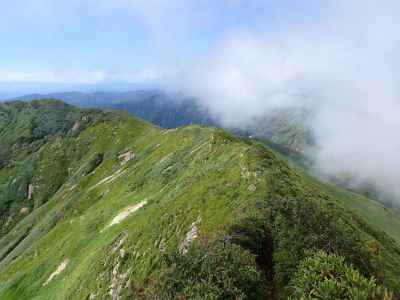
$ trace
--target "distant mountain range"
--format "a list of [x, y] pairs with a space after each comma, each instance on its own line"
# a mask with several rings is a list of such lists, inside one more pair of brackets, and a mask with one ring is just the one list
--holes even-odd
[[194, 99], [184, 98], [178, 95], [171, 96], [161, 91], [155, 90], [137, 90], [139, 91], [117, 92], [96, 92], [92, 93], [74, 92], [70, 92], [47, 94], [31, 94], [16, 98], [14, 99], [26, 101], [41, 99], [58, 99], [73, 105], [85, 108], [106, 108], [120, 110], [128, 112], [133, 115], [140, 117], [152, 123], [164, 128], [175, 128], [181, 126], [193, 124], [208, 125], [215, 123], [208, 112], [201, 107]]
[[[139, 91], [117, 92], [96, 92], [92, 93], [74, 92], [70, 92], [47, 94], [31, 94], [13, 99], [27, 101], [41, 99], [58, 99], [77, 106], [88, 108], [107, 108], [125, 111], [164, 128], [174, 128], [186, 125], [195, 124], [211, 126], [223, 127], [217, 119], [195, 99], [184, 97], [180, 95], [171, 95], [159, 90], [137, 90]], [[311, 131], [306, 125], [307, 112], [296, 109], [274, 111], [257, 120], [253, 124], [243, 128], [228, 128], [233, 132], [270, 140], [275, 143], [294, 151], [301, 152], [308, 146], [312, 144], [313, 140]]]

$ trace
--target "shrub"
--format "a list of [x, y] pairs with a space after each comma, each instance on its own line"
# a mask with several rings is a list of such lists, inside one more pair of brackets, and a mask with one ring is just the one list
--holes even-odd
[[201, 246], [193, 246], [185, 256], [176, 251], [163, 257], [164, 271], [158, 280], [159, 284], [157, 295], [152, 295], [153, 298], [160, 299], [264, 299], [267, 291], [263, 274], [257, 268], [254, 256], [239, 246], [228, 242], [218, 242], [213, 245], [205, 247]]
[[87, 175], [94, 171], [103, 161], [104, 157], [104, 154], [102, 153], [96, 153], [96, 154], [87, 164], [84, 168], [83, 173], [83, 175]]
[[292, 299], [343, 299], [372, 300], [383, 299], [388, 300], [393, 297], [383, 288], [377, 284], [374, 278], [366, 278], [353, 268], [353, 266], [346, 263], [344, 257], [336, 255], [329, 255], [321, 250], [314, 255], [303, 260], [299, 268], [292, 281]]

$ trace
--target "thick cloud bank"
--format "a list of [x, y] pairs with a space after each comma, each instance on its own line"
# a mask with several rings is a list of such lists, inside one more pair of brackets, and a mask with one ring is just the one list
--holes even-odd
[[367, 181], [373, 181], [381, 191], [400, 202], [400, 21], [398, 17], [400, 6], [397, 1], [348, 1], [336, 1], [333, 10], [327, 14], [325, 20], [295, 24], [275, 33], [246, 31], [234, 32], [195, 64], [188, 68], [179, 84], [183, 83], [186, 93], [197, 96], [207, 108], [227, 126], [246, 126], [258, 117], [276, 108], [305, 107], [314, 112], [309, 125], [317, 139], [318, 147], [311, 152], [320, 172], [332, 175], [351, 175], [355, 184]]

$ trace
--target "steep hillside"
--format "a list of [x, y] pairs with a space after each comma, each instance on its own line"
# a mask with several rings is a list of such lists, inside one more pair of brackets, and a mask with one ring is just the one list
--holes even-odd
[[310, 169], [312, 169], [312, 162], [300, 153], [281, 146], [280, 144], [276, 144], [268, 140], [260, 139], [259, 142], [265, 145], [272, 150], [279, 157], [284, 160], [294, 169], [304, 177], [315, 183], [317, 183], [319, 188], [329, 194], [341, 200], [346, 207], [357, 212], [365, 218], [369, 222], [377, 226], [388, 234], [400, 244], [400, 213], [398, 209], [392, 209], [373, 198], [364, 197], [364, 193], [359, 193], [349, 190], [345, 184], [331, 184], [331, 182], [328, 178], [325, 182], [315, 180], [310, 174]]
[[[0, 242], [0, 299], [266, 299], [286, 299], [290, 294], [295, 300], [316, 291], [335, 293], [339, 299], [358, 293], [360, 299], [389, 299], [387, 288], [400, 297], [400, 248], [397, 241], [364, 213], [351, 210], [346, 203], [352, 199], [333, 190], [290, 166], [271, 151], [255, 141], [235, 137], [219, 129], [194, 126], [164, 130], [121, 113], [79, 109], [56, 101], [37, 101], [29, 103], [0, 104], [0, 149], [4, 149], [0, 168], [2, 232]], [[314, 271], [327, 280], [327, 286], [320, 286], [321, 279], [309, 288], [304, 285], [304, 277]]]
[[[66, 168], [68, 159], [63, 153], [53, 161], [45, 161], [44, 157], [46, 149], [45, 145], [50, 141], [54, 141], [57, 137], [74, 136], [81, 130], [94, 123], [100, 118], [107, 116], [103, 112], [93, 110], [84, 112], [58, 101], [46, 100], [48, 101], [34, 101], [30, 103], [17, 102], [0, 105], [0, 171], [0, 222], [1, 226], [0, 237], [9, 232], [16, 223], [33, 209], [37, 208], [48, 200], [52, 195], [64, 182], [68, 176]], [[54, 169], [54, 177], [44, 176], [48, 169]], [[35, 190], [35, 197], [27, 194]]]

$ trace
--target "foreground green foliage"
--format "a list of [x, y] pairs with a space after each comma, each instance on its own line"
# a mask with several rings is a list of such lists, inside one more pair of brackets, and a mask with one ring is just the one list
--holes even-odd
[[[369, 282], [375, 277], [378, 284], [394, 292], [394, 297], [400, 297], [400, 247], [392, 232], [386, 233], [382, 223], [367, 218], [370, 206], [358, 200], [357, 205], [364, 208], [355, 212], [348, 203], [354, 196], [322, 184], [292, 167], [274, 153], [257, 142], [235, 137], [219, 129], [193, 126], [169, 130], [161, 129], [121, 113], [77, 109], [57, 101], [48, 100], [31, 103], [15, 103], [0, 105], [0, 149], [6, 149], [0, 173], [0, 219], [2, 223], [0, 241], [0, 299], [94, 299], [165, 298], [256, 299], [268, 295], [275, 299], [285, 299], [292, 295], [291, 283], [311, 251], [323, 251], [341, 256]], [[375, 213], [383, 214], [384, 208], [374, 207]], [[132, 153], [126, 161], [120, 159], [127, 153]], [[29, 197], [29, 185], [33, 185], [33, 194]]]
[[258, 268], [254, 256], [240, 247], [228, 242], [219, 242], [212, 245], [192, 247], [189, 252], [185, 255], [175, 251], [167, 255], [163, 256], [162, 264], [165, 270], [155, 281], [154, 285], [150, 285], [143, 294], [138, 293], [134, 296], [145, 297], [151, 299], [179, 299], [183, 298], [194, 299], [264, 299], [267, 295], [267, 289], [262, 272]]
[[363, 276], [350, 265], [346, 263], [344, 257], [333, 255], [328, 255], [322, 251], [318, 253], [304, 260], [301, 264], [292, 282], [294, 291], [292, 299], [348, 299], [369, 300], [380, 299], [384, 299], [388, 300], [392, 299], [391, 295], [381, 287], [377, 285], [375, 278], [368, 279]]

